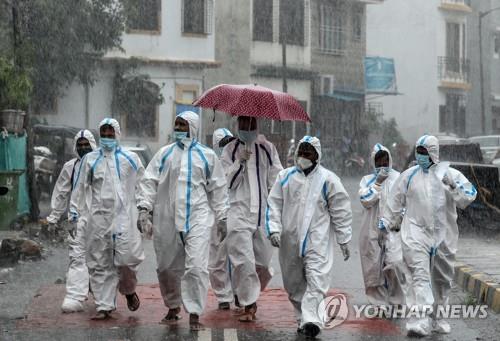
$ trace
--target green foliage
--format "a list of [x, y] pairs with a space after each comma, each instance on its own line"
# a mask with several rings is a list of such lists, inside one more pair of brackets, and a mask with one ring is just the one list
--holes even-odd
[[382, 120], [381, 124], [382, 132], [382, 144], [386, 146], [390, 146], [394, 143], [400, 144], [404, 144], [405, 143], [403, 138], [399, 130], [398, 129], [396, 119], [392, 118], [388, 120]]
[[[9, 28], [17, 27], [18, 35], [17, 41], [12, 44], [12, 51], [0, 51], [0, 54], [10, 54], [15, 56], [16, 63], [23, 68], [32, 70], [31, 74], [33, 86], [33, 107], [35, 111], [39, 108], [44, 106], [61, 94], [65, 87], [75, 81], [85, 84], [92, 84], [101, 59], [108, 50], [121, 48], [121, 36], [125, 29], [125, 17], [122, 3], [130, 0], [67, 0], [63, 1], [45, 0], [17, 0], [10, 3], [17, 6], [17, 22]], [[0, 30], [5, 30], [4, 26], [0, 26]]]
[[29, 75], [22, 70], [20, 70], [10, 61], [5, 58], [0, 57], [0, 110], [7, 109], [15, 109], [26, 110], [30, 102], [30, 98], [32, 90], [32, 84]]

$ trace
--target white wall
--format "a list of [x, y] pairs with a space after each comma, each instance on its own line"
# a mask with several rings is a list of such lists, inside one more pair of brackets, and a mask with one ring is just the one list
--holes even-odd
[[[288, 93], [295, 97], [297, 99], [301, 101], [307, 101], [308, 107], [306, 111], [309, 113], [310, 104], [311, 100], [311, 82], [307, 80], [298, 80], [288, 79]], [[282, 80], [275, 78], [267, 78], [253, 77], [251, 81], [259, 85], [275, 90], [282, 91]]]
[[[141, 138], [130, 137], [124, 132], [122, 139], [128, 139], [139, 140], [143, 143], [147, 143], [154, 151], [167, 143], [172, 132], [175, 113], [176, 85], [196, 85], [199, 90], [198, 96], [202, 90], [203, 81], [199, 71], [190, 69], [172, 69], [167, 67], [153, 66], [142, 66], [136, 72], [150, 75], [151, 81], [155, 83], [161, 88], [161, 92], [164, 97], [164, 103], [159, 107], [158, 120], [158, 137], [153, 139], [145, 137]], [[75, 83], [68, 88], [64, 95], [58, 99], [58, 113], [43, 115], [39, 118], [45, 118], [49, 124], [61, 124], [81, 128], [85, 128], [85, 91], [83, 86]], [[101, 77], [90, 90], [89, 97], [89, 106], [90, 128], [95, 130], [103, 118], [111, 116], [111, 107], [113, 95], [112, 83], [113, 77], [112, 71], [102, 70], [98, 73]]]
[[[250, 58], [252, 64], [259, 65], [268, 65], [272, 64], [282, 66], [282, 45], [277, 43], [264, 42], [252, 41], [251, 55]], [[310, 46], [303, 46], [287, 45], [287, 64], [289, 67], [310, 68], [311, 64], [311, 51]]]
[[373, 100], [383, 103], [385, 118], [395, 118], [402, 134], [409, 144], [413, 144], [417, 138], [427, 132], [437, 132], [439, 127], [439, 110], [440, 98], [438, 86], [438, 56], [445, 56], [445, 26], [439, 6], [440, 0], [411, 1], [391, 0], [386, 0], [383, 4], [375, 6], [367, 6], [367, 54], [377, 56], [394, 58], [399, 92], [404, 94], [399, 96], [387, 96]]
[[129, 57], [132, 56], [162, 60], [168, 59], [179, 60], [193, 60], [214, 61], [215, 57], [214, 47], [215, 38], [214, 40], [215, 29], [211, 35], [196, 37], [182, 35], [182, 24], [181, 12], [182, 0], [169, 1], [162, 1], [161, 35], [140, 34], [136, 33], [124, 34], [122, 46], [126, 54], [116, 51], [108, 53], [109, 57], [125, 56]]

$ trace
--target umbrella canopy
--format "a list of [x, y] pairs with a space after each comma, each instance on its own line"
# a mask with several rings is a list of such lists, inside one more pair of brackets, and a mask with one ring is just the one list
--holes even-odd
[[273, 90], [257, 85], [237, 85], [221, 84], [208, 90], [195, 101], [193, 105], [216, 110], [222, 111], [234, 116], [247, 116], [261, 118], [266, 118], [279, 121], [286, 120], [311, 122], [309, 116], [296, 99], [289, 94]]

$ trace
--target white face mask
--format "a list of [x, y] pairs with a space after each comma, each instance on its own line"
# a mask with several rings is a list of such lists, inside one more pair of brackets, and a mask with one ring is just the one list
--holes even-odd
[[297, 167], [301, 169], [301, 170], [305, 170], [311, 167], [313, 164], [311, 160], [302, 157], [298, 157], [297, 160]]

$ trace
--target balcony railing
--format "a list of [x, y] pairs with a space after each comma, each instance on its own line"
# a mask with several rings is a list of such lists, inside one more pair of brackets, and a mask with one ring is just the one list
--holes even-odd
[[441, 3], [444, 4], [460, 5], [464, 5], [468, 6], [470, 3], [470, 1], [464, 0], [441, 0]]
[[470, 60], [462, 58], [446, 57], [438, 57], [438, 75], [439, 79], [443, 82], [460, 83], [469, 83], [470, 66]]

